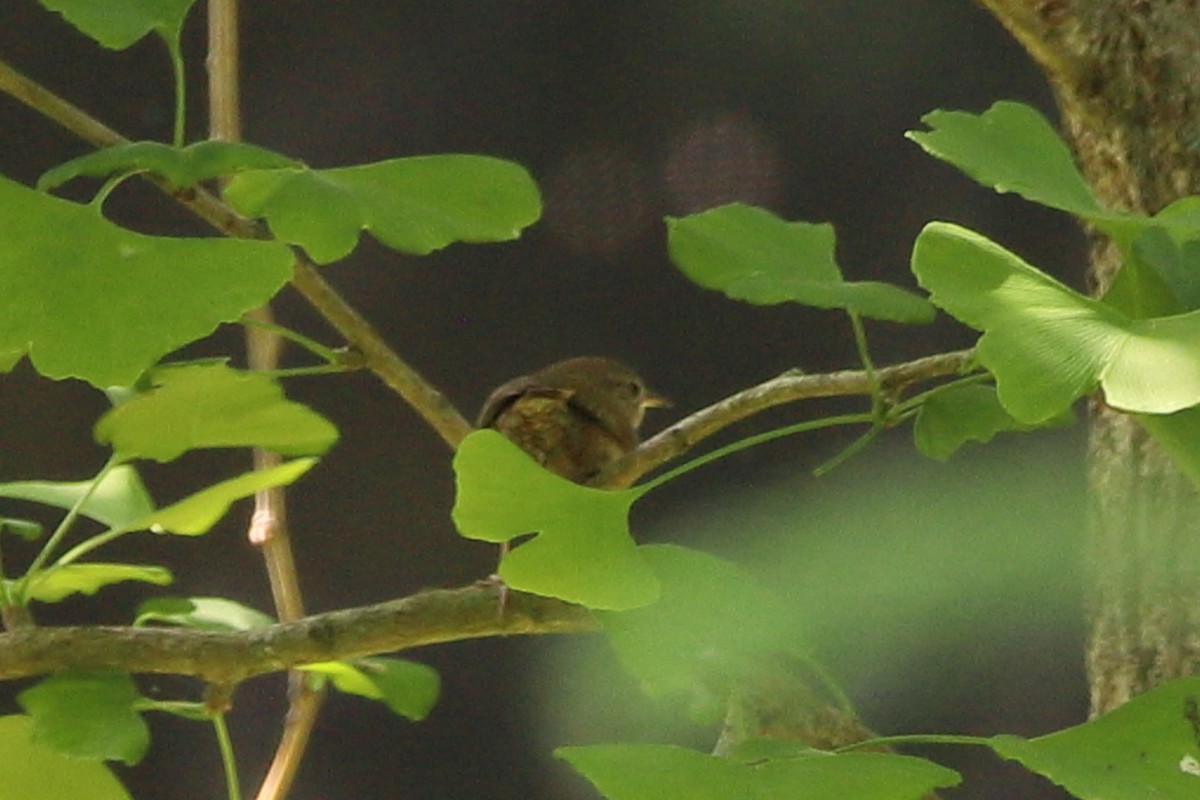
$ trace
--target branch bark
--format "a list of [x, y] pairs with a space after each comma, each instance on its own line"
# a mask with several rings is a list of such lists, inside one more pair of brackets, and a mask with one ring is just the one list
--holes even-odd
[[498, 612], [499, 584], [485, 583], [456, 589], [432, 590], [385, 603], [325, 613], [248, 632], [212, 632], [176, 628], [120, 627], [116, 626], [31, 628], [0, 635], [0, 679], [14, 679], [71, 670], [117, 670], [138, 673], [166, 673], [193, 676], [214, 683], [234, 684], [251, 677], [312, 663], [356, 658], [434, 644], [495, 636], [590, 632], [598, 629], [587, 609], [548, 598], [508, 590], [503, 617]]

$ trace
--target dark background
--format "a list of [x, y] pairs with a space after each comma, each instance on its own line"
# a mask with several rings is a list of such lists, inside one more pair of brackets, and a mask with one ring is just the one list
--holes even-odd
[[[513, 159], [530, 169], [544, 191], [545, 215], [518, 243], [449, 249], [417, 260], [369, 242], [325, 273], [397, 349], [471, 416], [492, 385], [562, 357], [596, 352], [629, 361], [678, 406], [650, 417], [648, 430], [793, 366], [815, 372], [854, 366], [852, 337], [842, 316], [800, 308], [743, 306], [688, 284], [667, 262], [662, 218], [736, 200], [764, 205], [785, 217], [834, 222], [845, 274], [912, 285], [906, 264], [914, 235], [932, 218], [974, 226], [1072, 285], [1081, 285], [1084, 240], [1071, 220], [979, 188], [902, 137], [935, 107], [981, 111], [997, 99], [1019, 99], [1053, 113], [1041, 76], [993, 19], [967, 1], [710, 2], [430, 2], [279, 0], [246, 4], [243, 32], [245, 138], [324, 167], [430, 152], [477, 152]], [[642, 540], [687, 542], [739, 560], [804, 606], [798, 630], [831, 665], [880, 732], [1042, 733], [1080, 721], [1086, 707], [1072, 531], [1079, 509], [1081, 431], [1075, 430], [973, 450], [943, 466], [918, 459], [902, 431], [826, 479], [809, 472], [851, 440], [852, 433], [783, 441], [726, 459], [657, 492], [638, 507], [634, 531]], [[577, 668], [612, 660], [599, 640], [478, 641], [412, 653], [442, 671], [445, 697], [428, 721], [414, 726], [355, 698], [334, 697], [326, 707], [294, 798], [559, 798], [596, 796], [548, 754], [554, 746], [629, 737], [711, 744], [712, 730], [667, 723], [671, 713], [640, 699], [629, 680]], [[370, 375], [294, 381], [288, 390], [338, 423], [343, 440], [290, 500], [297, 554], [310, 611], [386, 600], [429, 586], [455, 586], [488, 574], [496, 557], [489, 548], [457, 538], [448, 519], [453, 485], [445, 445]], [[31, 0], [0, 2], [0, 57], [133, 138], [170, 138], [171, 82], [164, 48], [152, 37], [119, 54], [102, 50]], [[38, 379], [24, 365], [0, 380], [0, 478], [83, 479], [103, 462], [89, 429], [105, 400], [87, 387]], [[132, 537], [109, 555], [169, 563], [179, 576], [174, 593], [225, 595], [267, 610], [271, 604], [257, 554], [239, 539], [248, 511], [241, 507], [200, 541]], [[222, 791], [212, 735], [190, 723], [155, 719], [155, 742], [144, 765], [123, 775], [138, 798], [217, 797]], [[25, 182], [86, 148], [14, 101], [0, 96], [0, 173]], [[246, 784], [254, 786], [274, 746], [283, 687], [264, 679], [241, 688], [232, 724]], [[961, 798], [1059, 797], [1050, 786], [976, 751], [929, 751], [968, 774]], [[971, 333], [943, 320], [924, 329], [875, 324], [868, 330], [878, 364], [969, 345]], [[149, 189], [127, 184], [108, 203], [109, 216], [146, 233], [210, 234]], [[246, 467], [243, 453], [207, 453], [145, 471], [148, 485], [165, 502]], [[110, 589], [97, 600], [42, 610], [41, 619], [125, 621], [144, 590]], [[187, 36], [192, 137], [203, 132], [203, 6], [193, 9]], [[294, 296], [278, 302], [280, 321], [337, 345], [329, 330]], [[811, 403], [742, 426], [733, 436], [859, 404]], [[226, 329], [189, 354], [238, 353], [240, 332]], [[187, 682], [161, 679], [144, 683], [150, 693], [195, 692]]]

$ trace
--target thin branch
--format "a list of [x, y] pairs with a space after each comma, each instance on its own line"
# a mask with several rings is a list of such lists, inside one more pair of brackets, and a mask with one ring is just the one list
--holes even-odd
[[599, 628], [586, 609], [560, 601], [509, 590], [504, 616], [496, 614], [498, 587], [488, 582], [456, 589], [428, 591], [380, 604], [325, 613], [248, 632], [216, 632], [185, 629], [111, 626], [42, 628], [0, 634], [0, 679], [12, 679], [72, 670], [96, 671], [109, 670], [194, 676], [210, 682], [233, 684], [251, 677], [307, 664], [362, 657], [434, 644], [496, 636], [592, 632]]
[[[739, 392], [692, 414], [642, 443], [637, 449], [614, 464], [593, 481], [595, 485], [610, 487], [628, 486], [648, 472], [685, 453], [702, 440], [733, 424], [769, 408], [805, 399], [840, 396], [869, 395], [873, 392], [872, 376], [864, 369], [823, 374], [785, 374]], [[974, 350], [964, 350], [935, 355], [875, 370], [873, 375], [881, 390], [893, 393], [911, 383], [955, 375], [968, 368], [974, 357]]]
[[[364, 366], [404, 399], [453, 449], [471, 429], [470, 424], [439, 391], [393, 351], [376, 331], [320, 275], [313, 264], [301, 254], [297, 254], [293, 286], [352, 346], [363, 354]], [[105, 147], [128, 142], [125, 137], [21, 74], [0, 59], [0, 91], [10, 95], [97, 147]], [[233, 237], [257, 239], [270, 238], [262, 226], [242, 216], [211, 193], [199, 187], [181, 190], [148, 176], [153, 183], [219, 231]]]

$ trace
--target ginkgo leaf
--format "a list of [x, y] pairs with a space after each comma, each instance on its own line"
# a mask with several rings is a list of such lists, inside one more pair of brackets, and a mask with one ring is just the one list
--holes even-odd
[[1109, 800], [1143, 800], [1150, 797], [1165, 800], [1190, 800], [1200, 795], [1200, 742], [1197, 731], [1200, 727], [1200, 678], [1186, 677], [1166, 683], [1131, 700], [1107, 714], [1086, 723], [1031, 740], [1007, 734], [990, 738], [991, 747], [1002, 757], [1015, 760], [1068, 790], [1076, 797]]
[[911, 323], [931, 322], [935, 312], [929, 302], [896, 286], [878, 282], [845, 282], [834, 256], [835, 236], [832, 225], [784, 221], [766, 210], [742, 204], [731, 204], [683, 218], [668, 218], [668, 241], [671, 260], [694, 282], [703, 287], [721, 291], [731, 298], [757, 304], [793, 302], [816, 307], [848, 309], [872, 318]]
[[132, 384], [144, 370], [166, 354], [213, 331], [220, 323], [232, 321], [271, 298], [290, 278], [293, 254], [279, 242], [152, 237], [128, 231], [105, 220], [94, 208], [55, 198], [0, 177], [0, 320], [0, 353], [27, 353], [35, 369], [52, 379], [78, 377], [98, 387]]
[[24, 715], [0, 716], [0, 752], [4, 753], [4, 767], [0, 772], [0, 797], [27, 800], [77, 800], [85, 797], [89, 800], [131, 800], [131, 796], [103, 763], [67, 756], [32, 741], [32, 719]]
[[455, 242], [494, 242], [514, 239], [541, 215], [540, 195], [530, 175], [516, 163], [477, 155], [439, 155], [396, 159], [348, 167], [318, 170], [301, 168], [247, 171], [236, 175], [226, 188], [226, 198], [247, 216], [265, 218], [273, 234], [285, 242], [302, 246], [314, 261], [325, 265], [352, 252], [363, 229], [383, 244], [405, 253], [426, 254]]
[[923, 759], [887, 753], [857, 753], [831, 754], [792, 743], [787, 757], [757, 758], [749, 762], [706, 754], [673, 745], [643, 744], [610, 744], [559, 748], [554, 754], [568, 762], [610, 800], [728, 800], [732, 798], [803, 798], [807, 800], [913, 800], [937, 789], [956, 785], [961, 779], [958, 773]]
[[43, 6], [62, 15], [68, 22], [106, 48], [117, 50], [125, 49], [152, 31], [157, 32], [165, 39], [177, 41], [185, 18], [195, 0], [78, 0], [39, 0]]
[[1103, 303], [1078, 294], [981, 235], [955, 225], [934, 222], [925, 227], [914, 246], [912, 268], [922, 286], [930, 291], [933, 302], [966, 324], [984, 332], [978, 343], [977, 357], [996, 377], [998, 396], [1005, 409], [1021, 423], [1039, 423], [1057, 414], [1099, 383], [1110, 406], [1129, 411], [1166, 414], [1200, 403], [1200, 312], [1149, 319], [1132, 319]]
[[263, 629], [274, 624], [276, 620], [262, 612], [227, 598], [215, 597], [157, 597], [143, 602], [139, 605], [133, 626], [142, 626], [152, 622], [176, 625], [203, 630], [228, 631], [242, 631]]
[[173, 579], [171, 572], [162, 566], [116, 563], [76, 563], [51, 567], [31, 577], [25, 589], [26, 598], [43, 602], [57, 602], [73, 594], [94, 594], [102, 588], [121, 582], [134, 581], [159, 585], [169, 585]]
[[35, 741], [59, 752], [81, 758], [119, 760], [131, 765], [140, 761], [149, 744], [149, 729], [134, 708], [141, 697], [128, 674], [116, 672], [89, 673], [69, 672], [55, 675], [20, 693], [16, 700], [32, 718], [32, 734]]
[[513, 589], [550, 596], [598, 609], [631, 609], [655, 601], [660, 584], [629, 533], [628, 517], [631, 504], [643, 493], [639, 488], [611, 491], [577, 485], [545, 470], [506, 438], [492, 430], [475, 431], [461, 442], [453, 460], [457, 490], [452, 516], [461, 536], [497, 543], [534, 532], [537, 536], [511, 550], [500, 563], [499, 576]]
[[913, 429], [914, 442], [921, 453], [931, 458], [944, 461], [970, 440], [986, 444], [998, 433], [1010, 431], [1028, 431], [1036, 428], [1068, 425], [1074, 422], [1074, 415], [1069, 408], [1038, 425], [1029, 425], [1018, 422], [1000, 404], [994, 387], [975, 384], [968, 384], [951, 387], [932, 395], [920, 405]]
[[94, 434], [98, 442], [110, 444], [123, 459], [146, 458], [167, 462], [194, 448], [261, 447], [286, 455], [311, 455], [323, 453], [337, 440], [337, 430], [330, 422], [306, 406], [286, 399], [278, 382], [260, 373], [238, 371], [219, 363], [165, 367], [155, 370], [150, 377], [152, 388], [108, 411], [96, 424]]
[[423, 664], [405, 659], [373, 657], [347, 662], [326, 662], [304, 665], [298, 669], [326, 675], [339, 691], [360, 696], [381, 702], [395, 713], [413, 721], [419, 721], [425, 718], [436, 703], [440, 690], [440, 677], [434, 669]]
[[102, 149], [68, 161], [45, 172], [38, 180], [37, 188], [42, 191], [49, 191], [77, 177], [106, 178], [113, 175], [150, 172], [160, 176], [179, 188], [189, 187], [202, 181], [233, 174], [244, 170], [298, 166], [295, 160], [269, 150], [248, 143], [207, 140], [179, 148], [161, 142], [149, 141], [130, 142]]
[[19, 481], [0, 484], [0, 496], [36, 502], [63, 509], [71, 509], [83, 496], [88, 495], [78, 512], [111, 528], [118, 528], [153, 511], [153, 504], [135, 468], [129, 465], [118, 465], [105, 474], [99, 484], [92, 489], [93, 481], [64, 482], [46, 481]]
[[271, 468], [251, 471], [230, 479], [212, 485], [173, 504], [157, 510], [127, 526], [128, 530], [148, 529], [156, 533], [187, 535], [200, 535], [205, 533], [222, 518], [234, 502], [265, 489], [292, 483], [315, 465], [317, 459], [297, 459]]

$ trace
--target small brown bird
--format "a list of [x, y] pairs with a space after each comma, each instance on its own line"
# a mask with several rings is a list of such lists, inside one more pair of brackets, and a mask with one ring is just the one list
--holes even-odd
[[611, 359], [600, 357], [580, 357], [557, 362], [531, 374], [513, 379], [496, 388], [486, 400], [477, 420], [477, 427], [491, 427], [503, 434], [547, 469], [576, 483], [586, 483], [604, 468], [635, 448], [639, 441], [638, 431], [646, 408], [670, 406], [667, 398], [647, 389], [643, 381], [631, 368]]

